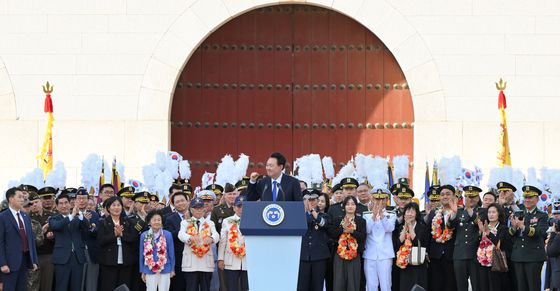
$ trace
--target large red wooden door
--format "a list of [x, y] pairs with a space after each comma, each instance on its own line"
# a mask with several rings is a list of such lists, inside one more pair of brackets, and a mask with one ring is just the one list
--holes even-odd
[[358, 152], [386, 156], [406, 154], [412, 158], [414, 117], [412, 101], [404, 75], [392, 54], [374, 34], [352, 19], [333, 11], [306, 5], [278, 5], [251, 11], [228, 22], [209, 36], [190, 58], [179, 79], [173, 101], [171, 119], [171, 148], [190, 160], [193, 172], [192, 183], [197, 186], [204, 171], [213, 172], [221, 157], [228, 152], [236, 158], [239, 153], [248, 154], [251, 160], [249, 171], [264, 172], [264, 164], [269, 154], [274, 151], [283, 152], [290, 162], [300, 156], [311, 153], [332, 156], [337, 165], [342, 165]]

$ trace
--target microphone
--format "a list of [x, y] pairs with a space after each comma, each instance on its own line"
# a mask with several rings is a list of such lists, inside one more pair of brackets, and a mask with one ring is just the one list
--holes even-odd
[[268, 187], [268, 183], [265, 183], [264, 189], [260, 196], [262, 202], [262, 197], [266, 191]]
[[283, 201], [287, 201], [285, 199], [285, 194], [280, 183], [278, 183], [278, 188], [283, 195], [282, 194], [283, 198]]

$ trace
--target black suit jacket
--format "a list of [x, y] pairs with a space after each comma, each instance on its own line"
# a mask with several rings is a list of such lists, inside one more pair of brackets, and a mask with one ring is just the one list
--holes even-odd
[[[301, 189], [299, 184], [299, 180], [286, 174], [282, 174], [281, 181], [277, 191], [277, 201], [302, 201], [302, 196]], [[266, 177], [255, 183], [249, 183], [247, 189], [246, 196], [248, 201], [256, 201], [260, 199], [260, 201], [273, 201], [272, 196], [272, 180], [270, 177]]]
[[54, 232], [55, 238], [55, 243], [52, 258], [52, 264], [67, 264], [73, 252], [74, 252], [79, 263], [83, 265], [86, 261], [85, 252], [85, 245], [83, 237], [84, 233], [89, 230], [90, 224], [86, 219], [80, 220], [77, 215], [71, 220], [67, 217], [62, 216], [61, 214], [57, 214], [49, 219], [49, 228]]
[[164, 229], [168, 231], [172, 234], [173, 238], [174, 247], [175, 253], [175, 270], [181, 270], [182, 262], [182, 256], [185, 243], [184, 243], [178, 239], [178, 234], [180, 230], [181, 219], [178, 213], [171, 213], [166, 216], [165, 220]]
[[[430, 234], [429, 233], [430, 240], [427, 249], [430, 258], [438, 259], [451, 260], [453, 259], [454, 248], [456, 235], [456, 231], [454, 228], [452, 238], [444, 243], [439, 243], [435, 240], [431, 234], [431, 229], [432, 221], [435, 216], [435, 210], [431, 210], [428, 216], [426, 226], [427, 224]], [[444, 219], [441, 224], [441, 228], [442, 230], [446, 227]]]
[[[367, 228], [365, 219], [360, 216], [356, 215], [354, 219], [355, 225], [356, 223], [356, 228], [352, 235], [358, 242], [358, 253], [360, 258], [365, 248], [365, 244], [367, 233]], [[330, 237], [335, 240], [335, 251], [338, 245], [338, 240], [343, 233], [343, 228], [341, 223], [344, 217], [339, 217], [332, 220], [334, 222], [331, 224], [329, 224], [328, 231]]]
[[[117, 238], [114, 233], [114, 224], [111, 217], [105, 217], [99, 221], [97, 236], [97, 241], [99, 245], [99, 265], [117, 266], [118, 253]], [[128, 266], [133, 265], [138, 260], [138, 243], [139, 237], [138, 233], [128, 219], [129, 218], [121, 217], [120, 222], [124, 227], [123, 236], [121, 237], [123, 258], [123, 265]]]
[[[0, 213], [0, 266], [7, 265], [10, 269], [11, 272], [18, 271], [22, 267], [21, 263], [23, 254], [22, 249], [22, 242], [19, 235], [19, 228], [18, 223], [9, 209], [6, 209]], [[26, 235], [28, 242], [29, 253], [32, 264], [38, 264], [38, 259], [35, 242], [34, 235], [32, 231], [31, 219], [29, 217], [26, 213], [20, 211], [21, 218], [24, 225]], [[32, 267], [31, 266], [22, 266], [25, 267]]]

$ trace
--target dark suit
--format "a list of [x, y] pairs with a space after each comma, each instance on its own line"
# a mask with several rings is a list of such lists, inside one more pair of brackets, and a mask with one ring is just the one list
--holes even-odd
[[[393, 290], [407, 291], [412, 289], [412, 287], [416, 284], [426, 289], [428, 284], [427, 271], [427, 260], [424, 264], [415, 266], [413, 265], [409, 265], [404, 269], [398, 268], [398, 274], [399, 282], [398, 289], [396, 286], [392, 286]], [[425, 224], [423, 220], [418, 220], [414, 228], [415, 238], [411, 241], [413, 246], [417, 246], [424, 247], [429, 244], [429, 241], [431, 236], [429, 227]], [[398, 252], [399, 248], [405, 243], [400, 241], [400, 235], [404, 227], [404, 223], [397, 226], [393, 232], [392, 237], [394, 247]]]
[[546, 249], [548, 257], [547, 264], [547, 269], [545, 281], [545, 289], [556, 290], [560, 290], [560, 236], [555, 232], [551, 233], [549, 241]]
[[83, 235], [89, 230], [90, 224], [84, 217], [81, 221], [78, 215], [74, 216], [70, 221], [70, 217], [57, 214], [49, 219], [49, 228], [54, 232], [55, 238], [55, 244], [53, 252], [52, 261], [55, 267], [56, 291], [73, 290], [81, 290], [83, 267], [86, 261], [85, 246]]
[[19, 225], [10, 209], [7, 209], [0, 213], [0, 266], [8, 266], [11, 272], [6, 274], [2, 273], [3, 290], [9, 291], [14, 290], [27, 290], [27, 271], [34, 264], [38, 264], [38, 259], [34, 237], [32, 230], [31, 219], [27, 214], [20, 212], [21, 219], [25, 229], [25, 234], [29, 251], [24, 253], [22, 241], [19, 232]]
[[181, 267], [182, 265], [182, 256], [185, 243], [184, 243], [178, 239], [178, 234], [180, 230], [180, 225], [182, 220], [178, 213], [172, 213], [167, 215], [165, 220], [164, 229], [168, 231], [172, 234], [174, 246], [175, 260], [175, 277], [171, 278], [171, 286], [170, 290], [175, 291], [184, 291], [186, 288], [184, 274]]
[[[453, 256], [456, 233], [454, 229], [452, 238], [443, 243], [438, 243], [431, 234], [431, 225], [435, 215], [435, 210], [431, 210], [428, 216], [427, 223], [430, 240], [427, 251], [430, 261], [428, 272], [429, 290], [440, 291], [449, 291], [456, 290], [456, 283], [453, 262]], [[442, 218], [441, 229], [443, 231], [445, 227], [445, 222]]]
[[[280, 184], [278, 187], [277, 192], [276, 201], [302, 201], [301, 189], [299, 184], [299, 180], [286, 174], [282, 174]], [[260, 199], [260, 201], [273, 201], [272, 189], [273, 187], [272, 180], [270, 177], [266, 177], [255, 183], [249, 183], [246, 196], [248, 201], [256, 201]]]
[[328, 245], [329, 239], [327, 231], [329, 226], [329, 218], [327, 214], [323, 213], [319, 213], [316, 220], [310, 213], [306, 213], [308, 230], [302, 238], [300, 258], [300, 262], [298, 280], [298, 290], [307, 290], [322, 291], [327, 266], [327, 262], [331, 255], [330, 250]]
[[120, 217], [120, 222], [124, 229], [121, 238], [123, 264], [118, 264], [118, 241], [114, 231], [114, 224], [111, 216], [100, 219], [97, 234], [97, 241], [99, 245], [99, 253], [100, 275], [101, 278], [100, 283], [99, 290], [112, 290], [122, 284], [126, 284], [130, 289], [133, 273], [135, 279], [140, 270], [132, 268], [137, 263], [138, 255], [138, 245], [139, 235], [129, 220], [123, 216]]
[[89, 219], [90, 225], [88, 231], [84, 232], [83, 235], [84, 241], [86, 245], [86, 263], [84, 267], [84, 279], [83, 277], [85, 291], [93, 291], [97, 290], [97, 285], [99, 273], [99, 262], [98, 258], [99, 254], [99, 248], [97, 242], [97, 227], [100, 218], [98, 213], [93, 211], [87, 210], [87, 213], [91, 213], [92, 216], [90, 220]]

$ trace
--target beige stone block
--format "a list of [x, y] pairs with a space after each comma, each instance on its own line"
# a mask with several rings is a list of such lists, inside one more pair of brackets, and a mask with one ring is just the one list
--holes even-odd
[[26, 54], [25, 55], [21, 54], [15, 55], [10, 54], [8, 55], [4, 55], [3, 58], [7, 68], [11, 75], [45, 75], [49, 76], [54, 75], [68, 75], [76, 73], [76, 61], [74, 55], [58, 55], [36, 54], [32, 55]]
[[175, 84], [181, 72], [177, 69], [165, 64], [158, 60], [152, 59], [149, 64], [145, 74], [144, 79], [142, 83], [142, 87], [157, 90], [168, 93], [174, 92]]
[[513, 92], [510, 89], [515, 81], [515, 77], [510, 75], [442, 75], [440, 77], [441, 81], [446, 97], [451, 98], [482, 97], [488, 97], [495, 98], [497, 104], [498, 91], [496, 90], [495, 83], [501, 78], [508, 82], [506, 93], [507, 97]]
[[[8, 10], [7, 4], [8, 0], [0, 0], [0, 14], [5, 15], [3, 14], [7, 14]], [[1, 183], [0, 185], [2, 185]]]
[[108, 31], [108, 15], [48, 15], [48, 33], [102, 33]]
[[515, 0], [504, 1], [504, 0], [489, 1], [479, 0], [473, 0], [472, 7], [474, 15], [534, 15], [537, 13], [538, 9], [537, 9], [540, 3], [531, 1]]
[[187, 62], [191, 54], [196, 47], [194, 41], [189, 43], [185, 43], [182, 39], [174, 34], [175, 33], [168, 32], [162, 38], [154, 52], [153, 57], [159, 60], [163, 63], [179, 70], [181, 70]]
[[137, 105], [138, 99], [137, 95], [80, 95], [76, 96], [57, 96], [57, 101], [55, 107], [55, 116], [57, 120], [95, 120], [99, 121], [110, 120], [128, 120], [137, 118]]
[[435, 55], [434, 57], [438, 67], [439, 71], [442, 75], [492, 75], [496, 76], [511, 75], [515, 74], [515, 56], [499, 54], [500, 55]]
[[96, 153], [105, 157], [106, 161], [112, 159], [115, 155], [119, 161], [124, 157], [125, 131], [125, 121], [69, 121], [57, 121], [53, 130], [53, 139], [54, 159], [64, 161], [66, 167], [81, 167], [81, 162], [91, 153]]
[[4, 34], [0, 43], [0, 55], [13, 54], [74, 54], [79, 53], [82, 49], [82, 36], [77, 33], [55, 33], [41, 34], [28, 33], [24, 34]]
[[512, 164], [513, 167], [525, 169], [531, 167], [535, 167], [538, 169], [544, 165], [544, 152], [545, 147], [544, 142], [545, 142], [544, 135], [544, 124], [541, 122], [508, 122], [508, 132], [510, 144]]
[[[497, 154], [499, 147], [499, 123], [495, 122], [484, 122], [470, 121], [463, 123], [463, 145], [462, 160], [465, 165], [472, 165], [471, 168], [475, 165], [479, 167], [488, 169], [497, 166]], [[489, 171], [484, 173], [488, 175]]]
[[0, 151], [0, 165], [10, 167], [35, 167], [36, 163], [36, 159], [35, 159], [39, 152], [39, 148], [42, 144], [38, 142], [38, 123], [35, 121], [14, 121], [5, 120], [0, 123], [0, 136], [2, 136], [2, 151]]
[[430, 15], [428, 16], [414, 16], [406, 17], [412, 26], [422, 34], [432, 33], [445, 34], [498, 34], [521, 33], [534, 33], [535, 29], [535, 20], [534, 16], [502, 16], [498, 15], [488, 16], [476, 16], [446, 15], [436, 16]]
[[414, 153], [415, 161], [419, 161], [421, 164], [427, 160], [432, 162], [434, 158], [438, 160], [442, 157], [447, 157], [455, 155], [461, 155], [463, 151], [463, 127], [461, 122], [428, 122], [416, 121], [415, 123], [414, 134]]
[[125, 157], [124, 162], [127, 167], [142, 167], [147, 164], [155, 162], [155, 153], [158, 151], [168, 151], [170, 144], [170, 132], [169, 121], [126, 121], [126, 132], [124, 137], [125, 143]]
[[560, 143], [560, 122], [555, 122], [553, 123], [549, 122], [544, 124], [544, 144], [543, 142], [544, 150], [544, 166], [551, 168], [560, 168], [560, 151], [558, 150], [558, 146]]
[[8, 71], [4, 66], [0, 67], [0, 95], [4, 95], [12, 93], [13, 91], [12, 85]]
[[222, 0], [223, 3], [230, 15], [234, 16], [235, 15], [239, 15], [241, 14], [249, 11], [260, 5], [265, 5], [271, 2], [270, 1], [254, 0], [239, 1], [233, 0]]
[[555, 76], [541, 75], [532, 75], [528, 76], [524, 75], [518, 75], [513, 78], [508, 79], [508, 86], [505, 92], [507, 97], [553, 97], [558, 98], [558, 84], [560, 84], [560, 74]]
[[0, 18], [0, 33], [43, 33], [47, 32], [47, 15], [5, 15]]
[[192, 4], [192, 5], [189, 9], [193, 11], [205, 24], [208, 27], [214, 28], [221, 25], [231, 18], [229, 11], [225, 7], [224, 3], [219, 0], [198, 0]]
[[157, 120], [168, 121], [170, 118], [170, 112], [171, 102], [172, 98], [171, 93], [167, 93], [159, 91], [146, 88], [142, 88], [139, 95], [138, 116], [138, 120]]
[[446, 112], [446, 102], [445, 97], [442, 91], [438, 91], [417, 96], [413, 95], [414, 116], [415, 122], [443, 121], [447, 121]]
[[77, 75], [75, 78], [75, 90], [74, 95], [81, 95], [92, 96], [101, 95], [114, 96], [121, 95], [126, 96], [137, 95], [141, 85], [143, 76], [139, 75]]
[[504, 53], [504, 44], [505, 36], [498, 34], [423, 34], [422, 37], [432, 54], [437, 55], [466, 54], [499, 54]]
[[560, 56], [551, 54], [550, 55], [544, 54], [537, 54], [535, 55], [516, 55], [516, 75], [532, 75], [540, 77], [541, 76], [560, 76]]
[[82, 54], [76, 56], [76, 73], [82, 75], [141, 75], [145, 73], [148, 62], [151, 56], [150, 54], [106, 54], [102, 55], [96, 54]]
[[402, 70], [407, 70], [428, 62], [432, 60], [432, 57], [429, 50], [426, 47], [425, 43], [422, 38], [419, 34], [415, 34], [392, 50], [393, 55], [395, 56]]
[[83, 39], [83, 46], [82, 53], [89, 54], [146, 54], [153, 53], [153, 49], [156, 47], [157, 43], [161, 37], [161, 34], [151, 33], [137, 33], [133, 34], [129, 33], [100, 34], [84, 33], [82, 37]]
[[472, 15], [472, 0], [458, 1], [434, 0], [429, 0], [418, 2], [419, 1], [396, 0], [388, 0], [387, 2], [403, 15]]
[[446, 99], [447, 119], [451, 121], [462, 121], [466, 124], [470, 122], [486, 122], [493, 121], [498, 122], [499, 114], [497, 104], [497, 95], [495, 98], [491, 97], [464, 96], [460, 98], [452, 98]]
[[365, 0], [334, 0], [332, 6], [332, 8], [347, 15], [351, 17], [354, 17], [358, 12]]
[[15, 120], [17, 116], [17, 113], [15, 101], [15, 96], [13, 93], [10, 93], [6, 94], [0, 95], [0, 120]]
[[505, 45], [506, 53], [517, 54], [530, 54], [537, 55], [548, 54], [553, 55], [557, 54], [560, 49], [560, 34], [513, 34], [511, 35], [506, 35]]
[[161, 14], [178, 15], [184, 11], [197, 0], [170, 0], [166, 1], [152, 0], [135, 0], [133, 1], [127, 1], [126, 12], [127, 15], [136, 14]]
[[146, 14], [142, 15], [111, 15], [108, 19], [108, 26], [110, 34], [111, 33], [162, 33], [166, 31], [175, 20], [178, 17], [174, 14], [170, 15], [157, 15]]
[[[536, 18], [536, 31], [534, 31], [538, 34], [551, 34], [560, 33], [560, 16], [541, 15], [537, 15]], [[560, 11], [560, 6], [559, 9]]]
[[179, 17], [169, 30], [172, 33], [180, 39], [187, 44], [194, 44], [194, 46], [198, 46], [199, 43], [202, 42], [205, 37], [210, 34], [213, 28], [209, 28], [193, 11], [189, 9]]
[[439, 77], [440, 72], [438, 68], [432, 60], [428, 62], [410, 69], [404, 71], [405, 76], [408, 83], [411, 91], [414, 96], [417, 96], [441, 90], [441, 85]]
[[521, 121], [530, 122], [555, 121], [560, 121], [560, 117], [558, 114], [558, 110], [559, 98], [555, 97], [516, 97], [508, 98], [507, 101], [508, 109], [507, 107], [508, 120], [519, 122]]

